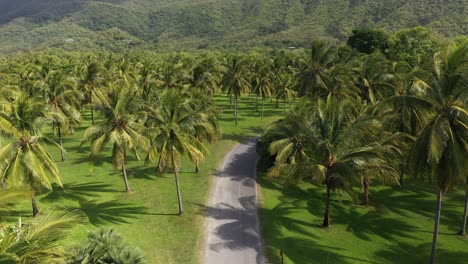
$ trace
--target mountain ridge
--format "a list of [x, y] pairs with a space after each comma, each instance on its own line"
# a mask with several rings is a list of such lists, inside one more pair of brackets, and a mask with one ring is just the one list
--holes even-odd
[[[175, 49], [191, 49], [217, 47], [255, 46], [259, 45], [274, 46], [302, 46], [317, 37], [328, 39], [332, 41], [345, 41], [353, 28], [379, 28], [392, 32], [405, 28], [421, 25], [427, 27], [440, 37], [452, 37], [466, 34], [468, 22], [465, 13], [464, 0], [451, 0], [436, 2], [429, 0], [406, 1], [402, 0], [379, 1], [361, 0], [342, 1], [338, 0], [206, 0], [63, 0], [59, 1], [47, 0], [0, 0], [0, 51], [5, 52], [50, 47], [73, 49], [99, 48], [117, 50], [141, 46], [166, 50]], [[103, 36], [112, 37], [105, 44], [100, 42]]]

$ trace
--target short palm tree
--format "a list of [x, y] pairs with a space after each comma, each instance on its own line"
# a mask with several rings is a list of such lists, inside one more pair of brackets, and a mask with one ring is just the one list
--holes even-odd
[[468, 96], [467, 86], [468, 82], [468, 62], [467, 57], [468, 45], [464, 43], [457, 46], [450, 46], [434, 56], [433, 75], [431, 83], [419, 82], [415, 85], [419, 90], [419, 95], [432, 105], [433, 114], [417, 139], [412, 149], [410, 162], [415, 178], [426, 177], [435, 181], [438, 189], [437, 196], [437, 203], [432, 248], [430, 263], [435, 263], [437, 242], [440, 218], [442, 194], [450, 190], [461, 179], [466, 179], [468, 172], [468, 137], [468, 113], [465, 107]]
[[[151, 144], [148, 150], [147, 162], [157, 162], [157, 172], [165, 172], [168, 168], [172, 168], [174, 173], [179, 207], [179, 214], [183, 214], [183, 207], [179, 181], [179, 171], [181, 167], [181, 157], [185, 155], [195, 164], [200, 162], [204, 159], [207, 149], [197, 136], [197, 131], [207, 120], [203, 115], [193, 109], [187, 101], [182, 97], [180, 92], [173, 90], [169, 90], [164, 93], [161, 99], [159, 108], [155, 111], [148, 111], [148, 122], [151, 133]], [[208, 128], [211, 125], [206, 124]]]
[[141, 103], [136, 95], [136, 91], [130, 91], [123, 82], [119, 82], [113, 87], [109, 93], [109, 97], [99, 97], [100, 103], [97, 108], [102, 112], [105, 118], [102, 122], [88, 128], [83, 135], [83, 142], [91, 141], [91, 155], [99, 155], [107, 144], [112, 146], [112, 156], [114, 167], [121, 170], [124, 179], [125, 187], [127, 192], [132, 192], [128, 180], [125, 162], [128, 150], [134, 151], [138, 159], [137, 151], [137, 147], [146, 148], [147, 140], [141, 133], [144, 129], [144, 126], [137, 122], [136, 114], [139, 108], [141, 108]]
[[49, 263], [64, 263], [66, 258], [65, 251], [61, 245], [62, 240], [66, 237], [68, 230], [82, 222], [80, 215], [73, 211], [63, 211], [53, 210], [46, 213], [41, 217], [24, 223], [19, 219], [18, 224], [9, 224], [2, 227], [0, 231], [2, 235], [0, 238], [0, 263], [7, 263], [34, 264]]
[[67, 263], [70, 264], [83, 264], [106, 263], [139, 264], [143, 263], [143, 256], [138, 250], [129, 246], [116, 232], [111, 229], [107, 231], [101, 229], [97, 232], [89, 233], [86, 243], [72, 250], [72, 252], [68, 254]]

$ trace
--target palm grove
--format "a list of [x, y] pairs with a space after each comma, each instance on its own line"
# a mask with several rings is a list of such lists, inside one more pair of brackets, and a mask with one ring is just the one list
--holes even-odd
[[[325, 187], [325, 208], [323, 226], [330, 229], [333, 217], [330, 205], [335, 192], [357, 201], [356, 187], [362, 187], [364, 205], [370, 205], [369, 189], [374, 181], [404, 186], [405, 178], [426, 179], [436, 185], [438, 194], [431, 262], [435, 261], [436, 245], [443, 193], [458, 187], [468, 186], [467, 149], [467, 41], [462, 39], [444, 47], [421, 34], [421, 29], [398, 32], [391, 43], [381, 39], [360, 42], [355, 39], [380, 36], [378, 32], [355, 31], [348, 46], [335, 47], [320, 41], [314, 41], [311, 48], [297, 51], [274, 50], [265, 52], [229, 53], [206, 52], [194, 54], [178, 53], [161, 55], [148, 52], [134, 52], [123, 55], [102, 53], [88, 54], [55, 52], [16, 55], [0, 61], [1, 106], [0, 129], [3, 137], [0, 152], [0, 165], [3, 193], [30, 197], [34, 217], [41, 213], [35, 201], [37, 194], [48, 192], [54, 183], [62, 187], [61, 178], [55, 160], [66, 160], [67, 154], [63, 146], [63, 137], [72, 137], [84, 118], [90, 119], [91, 125], [84, 131], [82, 148], [89, 147], [91, 157], [110, 153], [114, 167], [121, 173], [122, 185], [126, 192], [133, 192], [126, 165], [129, 154], [154, 169], [154, 173], [173, 173], [179, 214], [183, 213], [180, 173], [182, 160], [193, 162], [195, 172], [208, 153], [207, 145], [220, 137], [218, 118], [221, 111], [214, 103], [213, 96], [221, 92], [228, 95], [237, 125], [241, 112], [239, 100], [249, 101], [263, 115], [265, 102], [283, 108], [284, 117], [271, 125], [259, 139], [258, 150], [262, 159], [269, 161], [269, 176], [279, 178], [286, 184], [309, 181]], [[54, 251], [18, 250], [21, 239], [3, 239], [1, 256], [25, 263], [33, 257], [58, 260], [67, 258], [70, 263], [93, 259], [86, 251], [94, 252], [92, 243], [69, 256]], [[461, 235], [465, 234], [468, 198], [468, 190], [464, 216], [460, 215]], [[90, 236], [104, 240], [115, 239], [113, 234], [102, 232]], [[401, 43], [415, 36], [421, 40], [409, 49]], [[71, 211], [54, 217], [67, 217], [68, 221], [78, 221]], [[60, 148], [61, 157], [51, 157], [50, 148]], [[139, 263], [141, 257], [128, 255], [128, 263]], [[17, 225], [5, 223], [4, 229], [12, 230]], [[46, 248], [50, 243], [38, 243]], [[57, 248], [57, 241], [50, 241]]]

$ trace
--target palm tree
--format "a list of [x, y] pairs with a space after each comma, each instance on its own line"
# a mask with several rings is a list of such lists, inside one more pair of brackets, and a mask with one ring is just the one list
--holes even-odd
[[358, 63], [358, 67], [355, 68], [354, 71], [358, 77], [357, 84], [360, 90], [361, 97], [371, 104], [376, 104], [380, 100], [387, 97], [391, 94], [392, 88], [391, 84], [389, 83], [391, 76], [389, 73], [390, 64], [382, 53], [378, 52], [374, 52], [374, 53], [367, 55]]
[[40, 132], [47, 120], [45, 112], [45, 104], [41, 98], [31, 99], [27, 98], [23, 95], [16, 100], [10, 108], [10, 113], [3, 113], [0, 117], [0, 131], [13, 140], [0, 148], [0, 158], [3, 162], [0, 165], [0, 172], [1, 182], [7, 186], [26, 185], [32, 190], [31, 201], [32, 199], [33, 216], [39, 215], [39, 210], [37, 206], [35, 197], [36, 193], [43, 188], [52, 189], [51, 180], [62, 186], [57, 166], [45, 147], [41, 144], [45, 142], [60, 148], [55, 142], [41, 135]]
[[272, 71], [266, 66], [270, 64], [265, 59], [261, 59], [257, 58], [253, 63], [253, 70], [252, 68], [253, 73], [251, 77], [251, 89], [256, 95], [257, 99], [256, 106], [258, 112], [258, 97], [260, 96], [262, 101], [261, 104], [261, 119], [263, 119], [264, 113], [264, 102], [266, 96], [271, 96], [273, 91], [272, 77]]
[[68, 254], [67, 263], [70, 264], [82, 264], [105, 263], [114, 263], [137, 264], [143, 263], [143, 255], [136, 249], [131, 247], [115, 232], [111, 229], [107, 231], [101, 229], [97, 232], [89, 233], [86, 243], [74, 249], [72, 253]]
[[283, 99], [283, 113], [286, 114], [286, 106], [287, 102], [291, 100], [292, 98], [296, 98], [297, 94], [297, 92], [293, 89], [295, 85], [294, 80], [291, 76], [290, 74], [284, 73], [276, 76], [276, 89], [275, 93], [277, 102], [277, 108], [278, 106], [278, 101], [279, 99]]
[[322, 224], [325, 228], [330, 226], [330, 210], [331, 192], [342, 191], [351, 197], [355, 196], [351, 187], [353, 182], [357, 182], [359, 175], [374, 174], [385, 180], [396, 182], [395, 171], [384, 158], [388, 149], [377, 141], [378, 135], [382, 131], [380, 122], [373, 118], [366, 115], [357, 115], [357, 109], [347, 100], [336, 101], [330, 95], [326, 101], [319, 99], [317, 103], [310, 106], [302, 106], [289, 113], [276, 129], [276, 140], [270, 144], [271, 154], [276, 155], [276, 163], [269, 173], [270, 177], [282, 175], [291, 181], [308, 180], [326, 185], [326, 202], [324, 219]]
[[84, 98], [83, 102], [90, 105], [91, 115], [91, 119], [92, 125], [95, 125], [94, 112], [94, 104], [96, 99], [100, 93], [98, 89], [100, 86], [100, 74], [102, 71], [100, 64], [92, 62], [85, 65], [82, 70], [82, 75], [79, 80], [79, 89], [82, 93]]
[[[422, 78], [426, 78], [427, 72], [420, 67], [412, 67], [405, 62], [397, 62], [392, 64], [392, 76], [389, 82], [393, 89], [393, 95], [381, 101], [378, 107], [385, 107], [390, 106], [391, 112], [389, 120], [393, 120], [396, 127], [394, 130], [403, 133], [416, 137], [422, 130], [427, 123], [431, 108], [431, 104], [417, 95], [417, 89], [416, 85]], [[408, 150], [402, 157], [400, 168], [400, 175], [399, 179], [400, 187], [403, 187], [404, 173], [408, 163]]]
[[97, 155], [102, 152], [104, 146], [110, 144], [112, 147], [112, 158], [115, 169], [121, 169], [124, 180], [125, 186], [127, 192], [132, 192], [128, 181], [125, 162], [128, 149], [133, 150], [138, 159], [137, 150], [138, 147], [146, 148], [147, 139], [140, 133], [144, 130], [144, 126], [138, 123], [136, 115], [137, 111], [141, 108], [141, 103], [136, 95], [136, 91], [130, 91], [123, 82], [119, 82], [110, 90], [108, 98], [104, 97], [98, 96], [100, 103], [97, 108], [103, 113], [105, 119], [101, 122], [88, 128], [83, 135], [83, 142], [91, 141], [91, 155]]
[[209, 57], [208, 55], [204, 55], [198, 59], [195, 65], [191, 70], [191, 73], [188, 82], [192, 90], [195, 89], [205, 93], [212, 96], [217, 92], [220, 75], [219, 70], [219, 64], [217, 60], [213, 57]]
[[432, 180], [434, 176], [438, 188], [437, 201], [432, 248], [430, 263], [435, 263], [437, 242], [441, 210], [442, 194], [450, 190], [459, 179], [466, 179], [468, 172], [468, 151], [467, 143], [468, 127], [468, 113], [464, 107], [468, 97], [467, 80], [468, 65], [467, 56], [468, 45], [465, 43], [458, 46], [449, 46], [441, 52], [434, 55], [433, 76], [430, 84], [419, 81], [416, 85], [420, 92], [421, 97], [431, 104], [434, 112], [430, 119], [413, 146], [410, 163], [416, 178], [427, 177]]
[[64, 161], [65, 159], [63, 145], [62, 133], [67, 133], [71, 127], [77, 126], [81, 120], [81, 117], [78, 108], [82, 100], [82, 94], [74, 89], [74, 84], [68, 78], [64, 71], [55, 71], [52, 75], [43, 88], [45, 93], [48, 106], [48, 110], [51, 114], [52, 121], [57, 130], [59, 140], [59, 144], [61, 147], [61, 160]]
[[306, 59], [299, 59], [296, 77], [298, 80], [298, 93], [301, 97], [305, 95], [316, 96], [327, 94], [326, 82], [328, 69], [332, 66], [336, 56], [336, 50], [323, 41], [314, 40], [311, 47], [310, 51], [307, 55]]
[[227, 58], [223, 65], [224, 69], [224, 73], [221, 80], [221, 85], [230, 97], [232, 94], [234, 97], [234, 104], [235, 124], [238, 125], [238, 100], [242, 93], [246, 92], [250, 89], [250, 85], [248, 79], [248, 73], [246, 67], [246, 61], [238, 56], [232, 56]]
[[[151, 126], [149, 129], [155, 132], [151, 137], [151, 144], [148, 150], [147, 162], [157, 162], [157, 172], [165, 172], [169, 166], [173, 169], [175, 178], [179, 208], [179, 214], [183, 214], [183, 208], [179, 180], [179, 172], [181, 165], [181, 156], [186, 155], [192, 162], [196, 164], [202, 161], [207, 150], [203, 143], [195, 136], [197, 131], [203, 124], [207, 122], [205, 117], [197, 111], [194, 111], [188, 102], [181, 96], [180, 92], [173, 90], [167, 90], [161, 98], [160, 107], [156, 110], [149, 110], [147, 123]], [[207, 123], [207, 127], [211, 126]]]
[[53, 210], [40, 217], [28, 222], [23, 223], [20, 217], [18, 224], [10, 224], [2, 227], [0, 231], [2, 235], [0, 238], [0, 263], [7, 263], [34, 264], [47, 263], [64, 263], [66, 258], [64, 249], [61, 245], [62, 240], [66, 237], [68, 230], [82, 222], [81, 216], [74, 211], [63, 211]]

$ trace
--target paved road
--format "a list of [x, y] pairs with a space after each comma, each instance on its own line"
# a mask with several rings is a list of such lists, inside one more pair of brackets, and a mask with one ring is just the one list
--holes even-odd
[[255, 149], [255, 139], [253, 138], [239, 145], [226, 156], [223, 163], [217, 172], [207, 211], [207, 217], [205, 227], [205, 249], [204, 264], [261, 264], [265, 263], [263, 252], [263, 246], [260, 237], [257, 210], [256, 179], [256, 163], [257, 157]]

